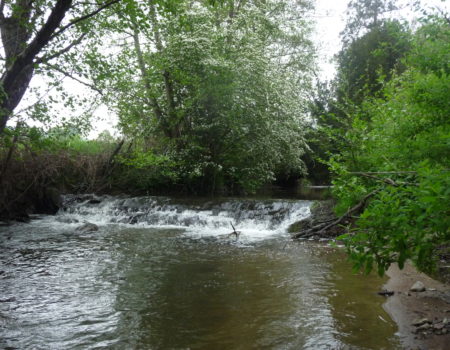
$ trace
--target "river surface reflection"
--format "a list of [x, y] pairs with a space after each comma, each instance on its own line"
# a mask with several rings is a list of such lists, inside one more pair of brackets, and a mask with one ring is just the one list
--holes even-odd
[[29, 223], [0, 228], [0, 348], [11, 349], [393, 349], [400, 348], [395, 332], [396, 327], [381, 307], [384, 299], [376, 294], [383, 282], [379, 277], [354, 275], [342, 252], [324, 245], [307, 242], [287, 243], [287, 234], [244, 243], [225, 237], [196, 237], [186, 233], [184, 229], [148, 228], [113, 225], [102, 226], [98, 232], [76, 234], [71, 226], [54, 225], [51, 217]]

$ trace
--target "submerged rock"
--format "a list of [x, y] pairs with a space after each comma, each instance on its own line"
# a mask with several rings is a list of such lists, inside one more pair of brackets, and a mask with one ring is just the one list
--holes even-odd
[[135, 224], [139, 223], [143, 221], [142, 218], [145, 218], [145, 214], [141, 213], [139, 214], [137, 214], [130, 216], [129, 220], [129, 224]]
[[98, 231], [99, 227], [96, 225], [92, 223], [86, 223], [81, 226], [77, 227], [75, 231], [79, 233], [86, 233]]
[[417, 292], [424, 292], [426, 290], [425, 286], [421, 281], [417, 281], [410, 289], [410, 291]]

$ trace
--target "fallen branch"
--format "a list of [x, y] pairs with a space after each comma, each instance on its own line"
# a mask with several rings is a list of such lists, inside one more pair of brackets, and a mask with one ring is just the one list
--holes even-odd
[[356, 173], [350, 173], [352, 174], [369, 178], [373, 179], [377, 181], [382, 182], [395, 187], [404, 186], [404, 185], [409, 186], [417, 186], [419, 185], [415, 183], [405, 182], [396, 182], [390, 178], [381, 178], [377, 176], [372, 175], [372, 173], [367, 173], [360, 172]]
[[353, 214], [360, 212], [365, 207], [368, 200], [370, 198], [381, 190], [378, 189], [371, 192], [362, 198], [360, 202], [351, 208], [344, 214], [338, 218], [335, 219], [330, 223], [327, 221], [320, 223], [310, 228], [298, 232], [291, 236], [292, 239], [307, 238], [314, 236], [322, 236], [330, 229], [340, 224], [347, 219], [352, 218]]
[[355, 172], [348, 172], [349, 174], [360, 175], [366, 174], [375, 175], [381, 175], [398, 174], [417, 174], [417, 172], [415, 171], [386, 171], [372, 172], [374, 171], [366, 172], [362, 172], [359, 171]]
[[[369, 174], [370, 175], [380, 175], [399, 174], [417, 174], [417, 171], [370, 171], [364, 172], [360, 171], [356, 171], [354, 172], [348, 172], [348, 174], [359, 175]], [[449, 172], [450, 170], [450, 169], [442, 169], [441, 172]]]

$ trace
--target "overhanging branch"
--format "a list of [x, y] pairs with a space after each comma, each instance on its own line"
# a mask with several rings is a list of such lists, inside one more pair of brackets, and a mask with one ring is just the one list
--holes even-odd
[[329, 230], [334, 227], [340, 225], [344, 220], [351, 218], [355, 214], [360, 212], [366, 207], [368, 200], [379, 192], [380, 192], [380, 189], [376, 189], [363, 197], [356, 205], [351, 208], [343, 215], [338, 218], [332, 220], [330, 224], [331, 219], [326, 221], [318, 224], [312, 227], [293, 234], [291, 237], [293, 239], [305, 238], [309, 238], [316, 235], [320, 236], [324, 234]]
[[77, 24], [82, 21], [86, 20], [96, 15], [105, 9], [116, 3], [120, 2], [122, 0], [111, 0], [94, 11], [81, 17], [75, 19], [71, 21], [66, 25], [62, 27], [57, 31], [53, 34], [51, 39], [53, 39], [58, 36], [71, 27]]

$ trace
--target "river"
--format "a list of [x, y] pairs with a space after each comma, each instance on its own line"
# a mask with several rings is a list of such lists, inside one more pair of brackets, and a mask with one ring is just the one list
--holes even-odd
[[[54, 216], [38, 216], [32, 222], [0, 227], [0, 348], [11, 349], [401, 349], [395, 326], [382, 307], [384, 299], [376, 294], [385, 281], [377, 276], [354, 274], [341, 249], [331, 247], [327, 244], [308, 241], [290, 242], [287, 230], [290, 224], [309, 215], [310, 201], [241, 199], [216, 201], [184, 200], [156, 197], [83, 197], [67, 196], [66, 201], [67, 209]], [[99, 230], [91, 232], [80, 232], [76, 230], [85, 221], [98, 224]], [[241, 232], [238, 238], [233, 235], [230, 221]]]

